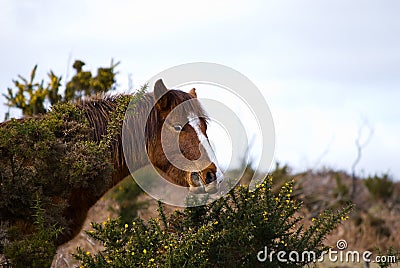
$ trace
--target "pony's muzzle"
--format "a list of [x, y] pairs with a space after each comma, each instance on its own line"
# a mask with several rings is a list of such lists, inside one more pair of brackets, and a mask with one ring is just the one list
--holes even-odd
[[217, 183], [216, 176], [215, 172], [211, 170], [203, 170], [205, 171], [197, 172], [192, 172], [190, 175], [191, 180], [193, 185], [195, 185], [195, 187], [191, 187], [191, 191], [197, 193], [206, 192], [212, 194], [216, 193], [218, 191], [217, 187]]

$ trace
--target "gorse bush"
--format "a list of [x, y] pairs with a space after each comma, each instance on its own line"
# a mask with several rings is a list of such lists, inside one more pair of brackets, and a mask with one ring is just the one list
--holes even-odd
[[[115, 69], [119, 64], [119, 62], [115, 63], [111, 62], [110, 67], [105, 68], [103, 67], [98, 68], [96, 77], [91, 72], [83, 70], [84, 62], [80, 60], [76, 60], [72, 67], [76, 70], [76, 74], [66, 83], [64, 96], [60, 94], [62, 77], [55, 75], [53, 71], [49, 71], [47, 85], [45, 85], [44, 80], [36, 81], [37, 64], [31, 71], [29, 80], [18, 74], [18, 79], [13, 81], [15, 88], [7, 88], [7, 94], [1, 94], [7, 99], [6, 106], [17, 108], [22, 110], [23, 115], [31, 115], [47, 113], [46, 104], [54, 105], [59, 102], [64, 102], [80, 100], [85, 97], [107, 92], [116, 88], [116, 82], [115, 78], [116, 74]], [[8, 119], [9, 114], [6, 114], [6, 119]]]
[[29, 208], [34, 207], [36, 195], [39, 195], [46, 211], [44, 218], [50, 224], [56, 224], [61, 227], [66, 227], [68, 223], [62, 214], [73, 189], [84, 189], [93, 194], [100, 194], [106, 189], [112, 173], [112, 167], [108, 159], [107, 148], [88, 139], [89, 126], [80, 109], [69, 103], [55, 105], [51, 112], [39, 118], [32, 118], [21, 120], [11, 120], [0, 128], [0, 172], [2, 180], [0, 187], [0, 222], [32, 222], [32, 212]]
[[392, 196], [393, 192], [393, 187], [394, 183], [393, 182], [390, 178], [388, 174], [384, 174], [381, 176], [376, 175], [368, 177], [364, 182], [370, 194], [375, 198], [385, 201], [389, 200]]
[[93, 255], [79, 248], [75, 256], [81, 263], [81, 267], [260, 267], [266, 266], [277, 267], [286, 267], [303, 266], [309, 260], [301, 260], [293, 262], [281, 263], [274, 257], [266, 263], [259, 262], [256, 255], [266, 247], [271, 251], [277, 252], [283, 250], [287, 252], [294, 251], [300, 252], [313, 250], [317, 257], [328, 247], [322, 243], [326, 235], [336, 228], [341, 221], [346, 219], [351, 208], [351, 204], [336, 212], [326, 211], [314, 219], [309, 227], [304, 227], [301, 223], [301, 217], [296, 214], [300, 209], [301, 203], [292, 198], [293, 181], [289, 182], [283, 185], [277, 195], [272, 192], [272, 177], [267, 177], [264, 182], [253, 191], [241, 186], [236, 187], [225, 196], [208, 205], [196, 207], [189, 207], [182, 211], [178, 211], [167, 217], [163, 211], [163, 206], [159, 204], [159, 218], [151, 219], [147, 222], [137, 218], [127, 225], [116, 219], [101, 223], [93, 223], [93, 230], [87, 232], [89, 236], [102, 242], [106, 249]]
[[35, 213], [33, 216], [35, 220], [34, 223], [35, 232], [20, 240], [13, 241], [6, 247], [5, 256], [13, 261], [9, 265], [13, 267], [22, 268], [28, 267], [35, 268], [49, 267], [51, 265], [53, 257], [56, 252], [56, 248], [53, 242], [54, 239], [61, 233], [62, 229], [55, 226], [48, 226], [44, 218], [44, 212], [39, 198], [37, 195], [36, 203], [34, 207]]
[[[4, 251], [14, 267], [48, 267], [55, 253], [57, 239], [48, 236], [50, 227], [63, 230], [59, 233], [63, 235], [70, 233], [70, 220], [65, 213], [72, 192], [81, 191], [94, 195], [101, 195], [108, 186], [113, 169], [108, 157], [109, 153], [106, 146], [89, 141], [88, 136], [89, 127], [80, 109], [73, 105], [68, 103], [55, 105], [51, 111], [42, 117], [37, 117], [21, 120], [12, 120], [3, 125], [0, 129], [0, 172], [1, 179], [0, 190], [0, 225], [2, 236], [0, 255]], [[40, 214], [34, 215], [37, 196], [40, 196], [41, 203]], [[38, 224], [33, 224], [36, 220]]]
[[73, 65], [73, 67], [76, 71], [75, 76], [66, 84], [64, 101], [69, 101], [79, 99], [85, 96], [90, 96], [95, 95], [99, 93], [103, 93], [116, 88], [115, 83], [116, 83], [115, 76], [115, 69], [119, 64], [119, 62], [115, 63], [111, 61], [110, 67], [105, 68], [101, 67], [97, 69], [97, 75], [93, 76], [91, 72], [83, 70], [84, 62], [80, 60], [76, 60]]
[[[38, 245], [44, 238], [35, 224], [35, 198], [40, 195], [42, 220], [47, 226], [63, 229], [57, 239], [48, 239], [48, 245], [54, 247], [72, 236], [77, 230], [77, 217], [85, 217], [85, 210], [93, 204], [78, 198], [81, 196], [96, 201], [109, 187], [113, 171], [110, 147], [114, 144], [115, 137], [118, 133], [126, 107], [133, 96], [123, 95], [117, 101], [116, 111], [110, 114], [109, 128], [100, 142], [93, 141], [91, 129], [81, 106], [66, 102], [72, 100], [77, 100], [101, 92], [106, 92], [115, 88], [115, 68], [118, 64], [111, 63], [110, 68], [98, 68], [97, 76], [92, 76], [91, 72], [81, 70], [84, 62], [76, 60], [74, 67], [77, 72], [66, 85], [64, 97], [59, 92], [61, 85], [61, 78], [50, 72], [48, 86], [42, 81], [36, 82], [37, 65], [33, 68], [29, 80], [21, 76], [14, 81], [15, 89], [9, 88], [6, 97], [8, 106], [21, 109], [25, 119], [14, 119], [0, 124], [0, 254], [7, 251], [12, 263], [16, 265], [18, 261], [13, 259], [28, 254], [24, 245]], [[38, 256], [25, 259], [25, 267], [34, 266], [35, 258], [44, 258]], [[44, 108], [48, 103], [53, 105], [50, 110]], [[76, 211], [77, 207], [84, 212]]]
[[290, 180], [290, 175], [291, 171], [290, 167], [286, 164], [282, 165], [278, 162], [275, 163], [275, 168], [269, 173], [274, 179], [274, 185], [273, 190], [274, 192], [279, 191], [280, 187]]

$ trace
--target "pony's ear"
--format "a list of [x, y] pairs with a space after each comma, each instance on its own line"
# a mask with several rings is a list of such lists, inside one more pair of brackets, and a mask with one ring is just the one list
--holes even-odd
[[169, 107], [169, 103], [168, 94], [167, 95], [168, 90], [161, 79], [157, 80], [154, 86], [154, 98], [156, 102], [156, 106], [158, 110], [163, 111]]
[[196, 90], [197, 89], [193, 88], [188, 92], [192, 97], [197, 98]]
[[160, 99], [168, 90], [164, 84], [162, 80], [163, 79], [160, 79], [156, 81], [154, 87], [154, 96], [156, 100]]

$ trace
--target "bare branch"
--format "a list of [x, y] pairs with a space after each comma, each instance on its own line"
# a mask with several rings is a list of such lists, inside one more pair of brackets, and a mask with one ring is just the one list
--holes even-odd
[[[362, 125], [359, 127], [358, 132], [357, 139], [356, 137], [355, 143], [357, 150], [357, 156], [351, 167], [352, 173], [352, 184], [351, 199], [354, 199], [354, 197], [356, 190], [356, 167], [361, 159], [362, 155], [362, 151], [368, 144], [373, 136], [374, 130], [371, 125], [370, 125], [366, 119], [364, 119]], [[366, 139], [362, 142], [362, 137], [365, 130], [369, 132], [366, 133], [368, 133]]]
[[[355, 169], [357, 165], [361, 159], [362, 155], [362, 150], [367, 146], [371, 139], [373, 135], [374, 129], [370, 126], [366, 120], [364, 120], [363, 124], [359, 127], [358, 134], [358, 135], [355, 142], [357, 150], [357, 156], [354, 162], [353, 162], [351, 170], [353, 175], [355, 173]], [[364, 129], [365, 129], [368, 131], [368, 135], [366, 139], [362, 142], [361, 140]]]

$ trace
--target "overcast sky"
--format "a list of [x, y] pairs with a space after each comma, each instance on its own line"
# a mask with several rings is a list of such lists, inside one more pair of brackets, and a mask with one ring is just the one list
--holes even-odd
[[[35, 64], [39, 65], [37, 78], [46, 78], [46, 74], [50, 69], [64, 78], [73, 76], [70, 66], [76, 58], [87, 62], [86, 69], [94, 71], [99, 66], [108, 66], [112, 58], [121, 62], [117, 79], [121, 86], [120, 90], [126, 89], [130, 74], [135, 89], [161, 70], [180, 64], [199, 61], [220, 63], [235, 69], [245, 75], [256, 84], [265, 97], [273, 114], [276, 130], [276, 146], [275, 159], [291, 166], [297, 171], [325, 166], [349, 171], [356, 156], [355, 140], [360, 126], [367, 122], [361, 138], [366, 139], [368, 128], [373, 128], [373, 136], [364, 151], [356, 172], [361, 175], [388, 172], [400, 180], [400, 107], [400, 1], [381, 0], [377, 1], [355, 0], [313, 1], [309, 0], [243, 1], [129, 1], [77, 0], [61, 1], [39, 0], [0, 0], [0, 92], [5, 93], [19, 73], [27, 77]], [[0, 106], [0, 119], [7, 110], [6, 106]], [[6, 101], [0, 97], [1, 104]]]

